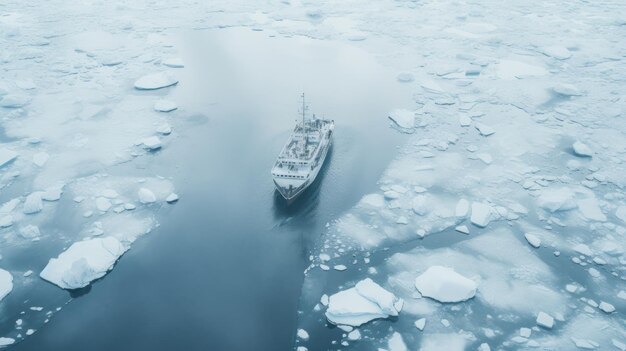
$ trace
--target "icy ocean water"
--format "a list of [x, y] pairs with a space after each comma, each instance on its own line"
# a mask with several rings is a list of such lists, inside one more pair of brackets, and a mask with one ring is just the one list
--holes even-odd
[[[0, 3], [0, 346], [18, 350], [341, 350], [376, 351], [607, 350], [626, 351], [626, 16], [625, 1], [297, 1], [135, 1], [27, 2], [11, 0]], [[335, 143], [318, 180], [296, 203], [287, 207], [274, 192], [269, 171], [295, 120], [300, 92], [306, 92], [313, 113], [336, 120]]]
[[[287, 350], [293, 344], [300, 292], [309, 254], [328, 222], [356, 203], [362, 194], [376, 189], [376, 182], [402, 142], [384, 117], [390, 107], [410, 104], [410, 90], [400, 84], [367, 53], [347, 45], [304, 38], [271, 38], [267, 34], [246, 29], [224, 29], [179, 34], [176, 39], [186, 66], [173, 98], [193, 112], [174, 123], [176, 141], [151, 157], [116, 167], [111, 173], [130, 174], [147, 171], [176, 179], [178, 193], [184, 200], [158, 214], [161, 225], [147, 237], [137, 241], [112, 272], [66, 306], [47, 326], [16, 346], [14, 350], [110, 350], [114, 349], [189, 350]], [[274, 190], [269, 171], [297, 118], [299, 91], [306, 91], [312, 112], [335, 119], [337, 127], [335, 143], [317, 182], [289, 207]], [[36, 282], [38, 295], [53, 294], [60, 301], [69, 294], [45, 282]], [[40, 254], [43, 263], [56, 251], [51, 249]]]

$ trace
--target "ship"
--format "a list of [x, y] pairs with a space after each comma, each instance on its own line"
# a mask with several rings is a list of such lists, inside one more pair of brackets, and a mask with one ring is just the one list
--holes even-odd
[[294, 199], [304, 192], [315, 180], [326, 159], [329, 150], [331, 146], [334, 127], [334, 120], [320, 119], [313, 115], [309, 116], [304, 94], [302, 94], [302, 108], [301, 113], [294, 129], [287, 142], [281, 151], [271, 171], [274, 183], [277, 190], [283, 198], [289, 201]]

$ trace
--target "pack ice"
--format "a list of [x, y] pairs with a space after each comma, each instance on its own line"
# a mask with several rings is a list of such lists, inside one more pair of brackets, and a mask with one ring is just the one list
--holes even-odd
[[40, 277], [64, 289], [77, 289], [82, 288], [88, 285], [93, 281], [104, 276], [127, 249], [120, 241], [113, 237], [107, 237], [103, 238], [98, 238], [77, 242], [73, 244], [56, 258], [52, 258], [46, 266], [40, 273]]
[[330, 296], [327, 309], [325, 313], [328, 320], [334, 324], [352, 326], [359, 326], [372, 320], [380, 318], [386, 318], [390, 316], [397, 316], [402, 308], [403, 301], [376, 283], [371, 278], [367, 278], [357, 283], [353, 288], [344, 290]]

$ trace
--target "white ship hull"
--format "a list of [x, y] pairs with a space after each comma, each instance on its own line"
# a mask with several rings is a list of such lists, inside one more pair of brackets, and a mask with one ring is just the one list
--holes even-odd
[[298, 140], [294, 140], [293, 134], [283, 150], [272, 170], [273, 180], [277, 190], [286, 200], [293, 200], [304, 192], [315, 180], [325, 162], [329, 150], [332, 144], [332, 136], [334, 129], [334, 122], [323, 120], [324, 121], [313, 122], [321, 126], [319, 129], [319, 139], [314, 143], [306, 143], [311, 149], [309, 153], [310, 157], [293, 157], [290, 149], [298, 147]]
[[328, 151], [332, 145], [332, 135], [324, 149], [319, 164], [313, 169], [309, 175], [304, 181], [300, 182], [294, 182], [288, 183], [274, 177], [274, 181], [276, 188], [281, 195], [287, 200], [293, 200], [303, 193], [310, 185], [314, 183], [316, 178], [324, 164]]

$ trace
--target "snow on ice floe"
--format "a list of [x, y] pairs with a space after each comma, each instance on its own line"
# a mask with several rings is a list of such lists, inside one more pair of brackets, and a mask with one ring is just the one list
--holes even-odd
[[390, 112], [388, 116], [389, 119], [394, 122], [395, 126], [404, 132], [411, 133], [415, 127], [415, 113], [411, 111], [404, 109], [397, 109]]
[[154, 106], [154, 110], [160, 112], [170, 112], [175, 110], [179, 107], [178, 106], [175, 102], [168, 100], [162, 99], [160, 99], [155, 102]]
[[166, 72], [156, 72], [143, 76], [136, 81], [134, 85], [135, 88], [141, 90], [154, 90], [163, 88], [168, 87], [174, 85], [178, 83], [178, 79], [173, 76], [173, 74]]
[[592, 157], [593, 153], [590, 147], [583, 143], [579, 141], [576, 141], [572, 146], [574, 152], [577, 156], [586, 157]]
[[163, 65], [173, 68], [182, 68], [185, 66], [184, 61], [180, 58], [176, 57], [174, 58], [170, 58], [166, 59], [163, 61]]
[[565, 96], [578, 96], [582, 95], [582, 92], [575, 86], [571, 84], [559, 83], [552, 88], [554, 92], [560, 95]]
[[0, 107], [9, 108], [18, 108], [22, 107], [26, 105], [30, 102], [30, 98], [28, 96], [22, 95], [18, 95], [10, 94], [4, 96], [0, 98]]
[[415, 285], [419, 292], [424, 296], [429, 297], [440, 302], [448, 303], [453, 302], [460, 302], [473, 298], [476, 292], [477, 286], [475, 282], [459, 274], [450, 268], [441, 266], [431, 266], [426, 271], [416, 278]]
[[496, 74], [499, 78], [504, 79], [518, 79], [526, 77], [537, 76], [543, 76], [549, 73], [544, 67], [523, 62], [514, 60], [500, 60], [496, 65]]
[[368, 278], [357, 283], [355, 287], [344, 290], [330, 296], [327, 309], [325, 313], [328, 320], [334, 324], [354, 326], [359, 326], [372, 320], [380, 318], [386, 318], [390, 316], [397, 316], [402, 306], [403, 301]]
[[12, 291], [13, 287], [13, 278], [11, 274], [7, 271], [3, 269], [0, 269], [0, 301], [1, 301]]
[[1, 149], [0, 150], [0, 167], [3, 167], [17, 158], [19, 155], [17, 152], [3, 148]]
[[571, 53], [566, 47], [554, 45], [550, 45], [552, 46], [547, 46], [540, 49], [541, 51], [544, 55], [552, 57], [559, 60], [565, 60], [571, 57], [572, 55]]
[[94, 280], [101, 278], [112, 269], [114, 264], [128, 248], [123, 245], [120, 241], [113, 237], [107, 237], [105, 238], [98, 238], [77, 242], [73, 244], [56, 258], [52, 258], [46, 266], [40, 273], [40, 277], [64, 289], [75, 289], [82, 288], [90, 284]]

